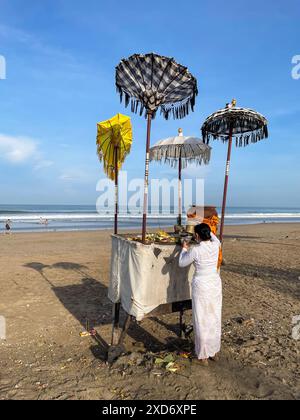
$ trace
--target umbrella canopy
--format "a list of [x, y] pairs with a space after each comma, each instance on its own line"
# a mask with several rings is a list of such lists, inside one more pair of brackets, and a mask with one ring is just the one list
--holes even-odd
[[116, 158], [117, 160], [117, 168], [119, 171], [127, 156], [130, 152], [132, 143], [132, 126], [130, 117], [119, 114], [118, 113], [115, 117], [97, 124], [97, 151], [100, 161], [103, 162], [105, 172], [111, 180], [115, 180], [116, 170]]
[[231, 105], [227, 105], [227, 107], [216, 112], [207, 118], [202, 127], [202, 133], [204, 142], [209, 143], [210, 140], [220, 139], [227, 142], [231, 133], [234, 138], [235, 137], [237, 147], [249, 145], [250, 142], [255, 143], [263, 139], [268, 138], [268, 123], [265, 117], [257, 112], [250, 109], [235, 107], [235, 101], [233, 101]]
[[183, 132], [180, 128], [178, 131], [178, 136], [165, 139], [158, 142], [150, 149], [150, 160], [169, 163], [172, 167], [176, 167], [178, 164], [178, 214], [178, 225], [181, 225], [182, 221], [182, 169], [186, 168], [189, 163], [195, 163], [199, 165], [203, 163], [208, 165], [211, 155], [211, 147], [203, 143], [201, 139], [193, 137], [187, 137], [183, 136]]
[[116, 235], [118, 232], [118, 177], [119, 171], [127, 156], [130, 152], [132, 143], [132, 127], [130, 118], [121, 114], [118, 114], [109, 120], [104, 121], [97, 124], [97, 150], [100, 161], [103, 162], [105, 172], [110, 179], [115, 181], [115, 218], [114, 231]]
[[144, 191], [142, 240], [145, 245], [146, 237], [148, 202], [149, 176], [150, 147], [151, 137], [151, 122], [160, 107], [162, 115], [167, 119], [171, 116], [176, 119], [184, 118], [189, 112], [194, 110], [195, 100], [198, 93], [197, 84], [197, 80], [192, 75], [187, 68], [179, 64], [172, 58], [161, 56], [153, 53], [144, 55], [139, 54], [135, 54], [128, 58], [122, 60], [116, 69], [116, 86], [119, 93], [121, 101], [124, 99], [126, 108], [131, 102], [131, 110], [135, 113], [139, 112], [141, 116], [145, 113], [147, 120], [147, 130]]
[[150, 113], [154, 117], [159, 107], [163, 115], [167, 120], [171, 114], [176, 119], [183, 118], [188, 115], [189, 111], [194, 109], [196, 95], [198, 94], [197, 81], [188, 70], [187, 68], [179, 64], [172, 58], [161, 56], [153, 53], [144, 55], [135, 54], [127, 59], [123, 59], [117, 67], [116, 72], [116, 83], [117, 89], [120, 94], [120, 98], [125, 100], [125, 107], [131, 102], [131, 109], [135, 114], [139, 111], [141, 115]]
[[150, 150], [150, 160], [169, 163], [171, 166], [176, 167], [180, 158], [182, 161], [182, 169], [186, 168], [189, 163], [194, 163], [200, 165], [209, 163], [211, 155], [211, 148], [200, 139], [195, 137], [184, 137], [182, 131], [180, 128], [178, 136], [167, 138], [156, 143]]

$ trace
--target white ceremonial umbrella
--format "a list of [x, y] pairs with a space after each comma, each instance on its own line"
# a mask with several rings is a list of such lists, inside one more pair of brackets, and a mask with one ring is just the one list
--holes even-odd
[[168, 163], [173, 167], [178, 167], [179, 176], [178, 189], [178, 201], [179, 199], [178, 208], [179, 208], [178, 223], [180, 226], [182, 223], [182, 169], [186, 168], [189, 163], [194, 163], [198, 165], [204, 164], [206, 165], [209, 163], [211, 155], [211, 148], [200, 139], [195, 137], [184, 137], [182, 129], [178, 129], [178, 136], [165, 139], [158, 142], [150, 149], [150, 160]]

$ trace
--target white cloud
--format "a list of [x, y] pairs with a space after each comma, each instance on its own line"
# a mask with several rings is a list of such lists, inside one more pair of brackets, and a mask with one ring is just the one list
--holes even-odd
[[59, 176], [59, 180], [65, 183], [66, 184], [89, 184], [97, 181], [97, 176], [93, 173], [87, 168], [70, 168], [68, 169], [67, 169]]
[[39, 143], [35, 140], [31, 138], [23, 136], [12, 136], [0, 134], [0, 159], [3, 159], [10, 163], [15, 165], [27, 163], [32, 164], [34, 172], [51, 167], [54, 163], [53, 161], [45, 159], [43, 155], [39, 148]]
[[14, 137], [0, 134], [0, 155], [6, 160], [10, 162], [15, 164], [22, 163], [31, 159], [34, 159], [38, 153], [37, 142], [29, 138], [25, 137]]
[[84, 182], [86, 179], [86, 174], [83, 172], [79, 170], [70, 170], [70, 171], [63, 173], [59, 176], [59, 179], [64, 182]]
[[[11, 26], [5, 25], [0, 23], [0, 37], [16, 42], [21, 44], [23, 48], [27, 48], [39, 57], [39, 65], [32, 68], [35, 76], [43, 79], [51, 77], [64, 77], [67, 75], [70, 80], [70, 78], [81, 79], [79, 80], [85, 79], [87, 75], [91, 79], [95, 74], [89, 70], [84, 62], [77, 56], [71, 53], [71, 52], [56, 45], [51, 45], [41, 38], [39, 38], [31, 33]], [[45, 65], [48, 68], [46, 73], [44, 69]]]
[[77, 177], [73, 174], [63, 173], [65, 174], [61, 174], [59, 178], [62, 181], [67, 182], [71, 182], [79, 180], [78, 179], [78, 175]]
[[18, 28], [2, 24], [0, 24], [0, 35], [3, 37], [11, 40], [12, 39], [22, 44], [26, 45], [35, 50], [41, 53], [46, 55], [51, 56], [58, 60], [68, 60], [72, 63], [74, 63], [74, 57], [68, 52], [58, 47], [53, 47], [44, 43], [38, 38], [29, 32], [22, 30]]
[[34, 167], [35, 172], [36, 171], [40, 171], [39, 170], [48, 168], [54, 165], [54, 162], [50, 160], [41, 160], [41, 161], [37, 163]]

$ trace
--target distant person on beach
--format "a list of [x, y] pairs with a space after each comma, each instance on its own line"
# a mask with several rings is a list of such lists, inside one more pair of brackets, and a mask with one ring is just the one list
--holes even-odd
[[11, 221], [8, 219], [5, 224], [5, 232], [6, 234], [10, 234], [11, 232]]
[[39, 223], [43, 225], [48, 226], [49, 222], [48, 223], [48, 219], [43, 219], [41, 216], [40, 218], [40, 222]]
[[195, 341], [195, 353], [200, 363], [205, 366], [208, 366], [208, 360], [218, 361], [218, 354], [221, 350], [222, 308], [222, 284], [218, 269], [218, 261], [221, 244], [217, 237], [211, 233], [211, 228], [206, 224], [200, 224], [195, 227], [195, 233], [196, 239], [199, 244], [191, 248], [185, 241], [183, 244], [183, 248], [178, 265], [183, 268], [194, 264], [195, 270], [192, 286], [193, 318]]

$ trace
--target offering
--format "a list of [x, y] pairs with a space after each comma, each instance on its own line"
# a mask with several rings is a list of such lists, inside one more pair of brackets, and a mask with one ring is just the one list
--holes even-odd
[[194, 227], [199, 224], [204, 223], [208, 224], [211, 228], [213, 233], [216, 234], [219, 221], [218, 214], [216, 210], [216, 207], [212, 206], [198, 206], [194, 205], [187, 211], [187, 222], [186, 231], [192, 234], [194, 233]]
[[[174, 235], [168, 234], [168, 233], [161, 230], [158, 232], [146, 235], [146, 242], [149, 243], [173, 244], [177, 244], [178, 238]], [[143, 237], [139, 236], [134, 236], [132, 237], [127, 237], [127, 240], [132, 241], [141, 242]]]

